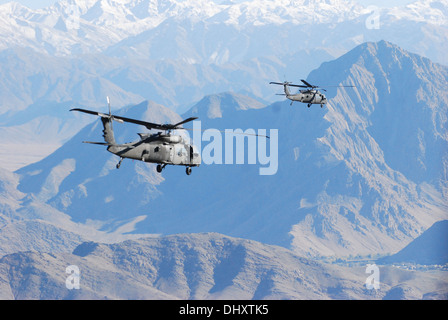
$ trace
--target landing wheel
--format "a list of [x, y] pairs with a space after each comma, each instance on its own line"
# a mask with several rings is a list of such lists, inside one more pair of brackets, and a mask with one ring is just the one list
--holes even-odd
[[157, 172], [160, 173], [162, 172], [163, 168], [161, 164], [158, 164], [156, 168]]
[[192, 172], [191, 167], [187, 167], [186, 170], [186, 174], [188, 175], [192, 174], [190, 173]]
[[121, 165], [121, 163], [123, 159], [124, 158], [120, 158], [120, 160], [116, 166], [117, 169], [119, 169]]

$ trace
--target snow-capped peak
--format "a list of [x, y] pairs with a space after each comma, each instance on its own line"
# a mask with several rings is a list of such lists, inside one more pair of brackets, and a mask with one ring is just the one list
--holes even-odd
[[[69, 55], [75, 53], [95, 53], [103, 51], [123, 40], [153, 30], [166, 22], [165, 28], [169, 28], [172, 21], [178, 23], [174, 28], [183, 28], [188, 34], [195, 33], [186, 26], [203, 25], [202, 31], [206, 32], [218, 25], [244, 30], [248, 30], [262, 26], [313, 26], [313, 28], [327, 24], [335, 25], [342, 22], [352, 22], [359, 24], [353, 28], [364, 26], [364, 21], [372, 12], [372, 8], [362, 6], [352, 0], [177, 0], [60, 0], [51, 6], [41, 9], [33, 10], [16, 3], [8, 3], [0, 6], [0, 50], [17, 46], [28, 46], [38, 51], [59, 55]], [[448, 0], [423, 0], [405, 6], [390, 8], [376, 8], [381, 15], [381, 29], [378, 33], [387, 32], [386, 21], [390, 23], [401, 19], [415, 23], [424, 22], [435, 26], [447, 25]], [[174, 36], [179, 29], [161, 31]], [[351, 37], [355, 41], [363, 35], [355, 35]], [[188, 59], [197, 60], [196, 56]], [[388, 38], [381, 35], [380, 38]]]

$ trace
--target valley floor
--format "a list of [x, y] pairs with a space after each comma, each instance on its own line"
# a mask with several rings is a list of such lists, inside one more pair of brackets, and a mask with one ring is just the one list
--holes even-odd
[[0, 144], [0, 167], [12, 172], [17, 170], [28, 165], [36, 162], [44, 158], [53, 152], [61, 146], [58, 144], [40, 144], [33, 143], [29, 144]]

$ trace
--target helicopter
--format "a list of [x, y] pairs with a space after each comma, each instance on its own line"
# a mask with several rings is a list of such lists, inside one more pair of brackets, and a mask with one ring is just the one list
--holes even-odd
[[[304, 85], [293, 84], [290, 82], [270, 82], [270, 84], [283, 85], [284, 89], [284, 94], [278, 94], [280, 95], [284, 95], [291, 101], [290, 105], [292, 105], [294, 101], [302, 102], [303, 103], [307, 103], [308, 108], [313, 104], [320, 104], [321, 108], [327, 103], [327, 99], [325, 95], [318, 90], [319, 89], [326, 91], [326, 90], [315, 85], [313, 85], [302, 79], [301, 80]], [[291, 94], [288, 87], [292, 87], [307, 88], [302, 90], [295, 94]], [[330, 87], [355, 87], [353, 86], [327, 86]]]
[[[78, 108], [74, 108], [70, 110], [95, 115], [100, 117], [103, 125], [103, 135], [105, 142], [98, 142], [82, 141], [86, 143], [107, 146], [108, 151], [120, 157], [119, 161], [115, 168], [119, 169], [123, 159], [128, 158], [145, 162], [153, 163], [157, 163], [156, 171], [160, 173], [168, 165], [179, 165], [186, 166], [186, 174], [190, 175], [192, 171], [191, 167], [198, 167], [201, 163], [201, 157], [196, 147], [186, 142], [182, 136], [171, 134], [171, 130], [184, 129], [181, 125], [196, 119], [198, 117], [191, 117], [174, 124], [158, 124], [124, 117], [111, 114], [110, 103], [109, 97], [107, 97], [107, 101], [109, 108], [109, 114]], [[148, 129], [161, 130], [157, 133], [152, 134], [146, 133], [138, 133], [140, 140], [133, 142], [122, 144], [117, 144], [114, 137], [112, 120], [120, 123], [127, 122], [144, 126]]]

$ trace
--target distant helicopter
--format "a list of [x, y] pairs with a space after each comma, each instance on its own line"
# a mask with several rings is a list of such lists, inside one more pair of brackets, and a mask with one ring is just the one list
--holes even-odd
[[[69, 111], [77, 111], [99, 116], [103, 125], [103, 135], [105, 142], [98, 142], [82, 141], [85, 143], [107, 146], [108, 151], [120, 157], [119, 161], [115, 168], [119, 169], [123, 159], [128, 158], [153, 163], [157, 163], [157, 172], [161, 173], [166, 165], [179, 165], [186, 166], [186, 174], [190, 176], [193, 167], [198, 167], [201, 163], [201, 157], [196, 147], [186, 142], [182, 136], [171, 134], [171, 130], [183, 129], [180, 125], [198, 119], [194, 116], [174, 124], [157, 124], [134, 119], [127, 118], [111, 114], [110, 103], [109, 97], [107, 97], [107, 101], [109, 108], [109, 114], [84, 109], [74, 108]], [[150, 130], [153, 129], [164, 131], [153, 134], [145, 133], [139, 133], [140, 140], [134, 142], [122, 144], [117, 144], [114, 137], [112, 121], [116, 121], [121, 123], [126, 122], [132, 123], [144, 126]]]
[[[320, 88], [317, 86], [313, 85], [302, 79], [301, 81], [306, 85], [301, 85], [293, 84], [290, 82], [282, 82], [284, 83], [276, 82], [270, 82], [270, 84], [283, 85], [285, 94], [278, 94], [280, 95], [284, 95], [291, 101], [290, 105], [292, 105], [294, 101], [302, 102], [303, 103], [307, 103], [308, 108], [313, 104], [320, 104], [321, 108], [327, 103], [327, 99], [324, 94], [321, 93], [318, 89], [325, 91], [325, 89]], [[291, 94], [288, 87], [294, 87], [307, 88], [304, 90], [300, 90], [299, 93]], [[355, 87], [353, 86], [325, 86], [328, 87]]]

